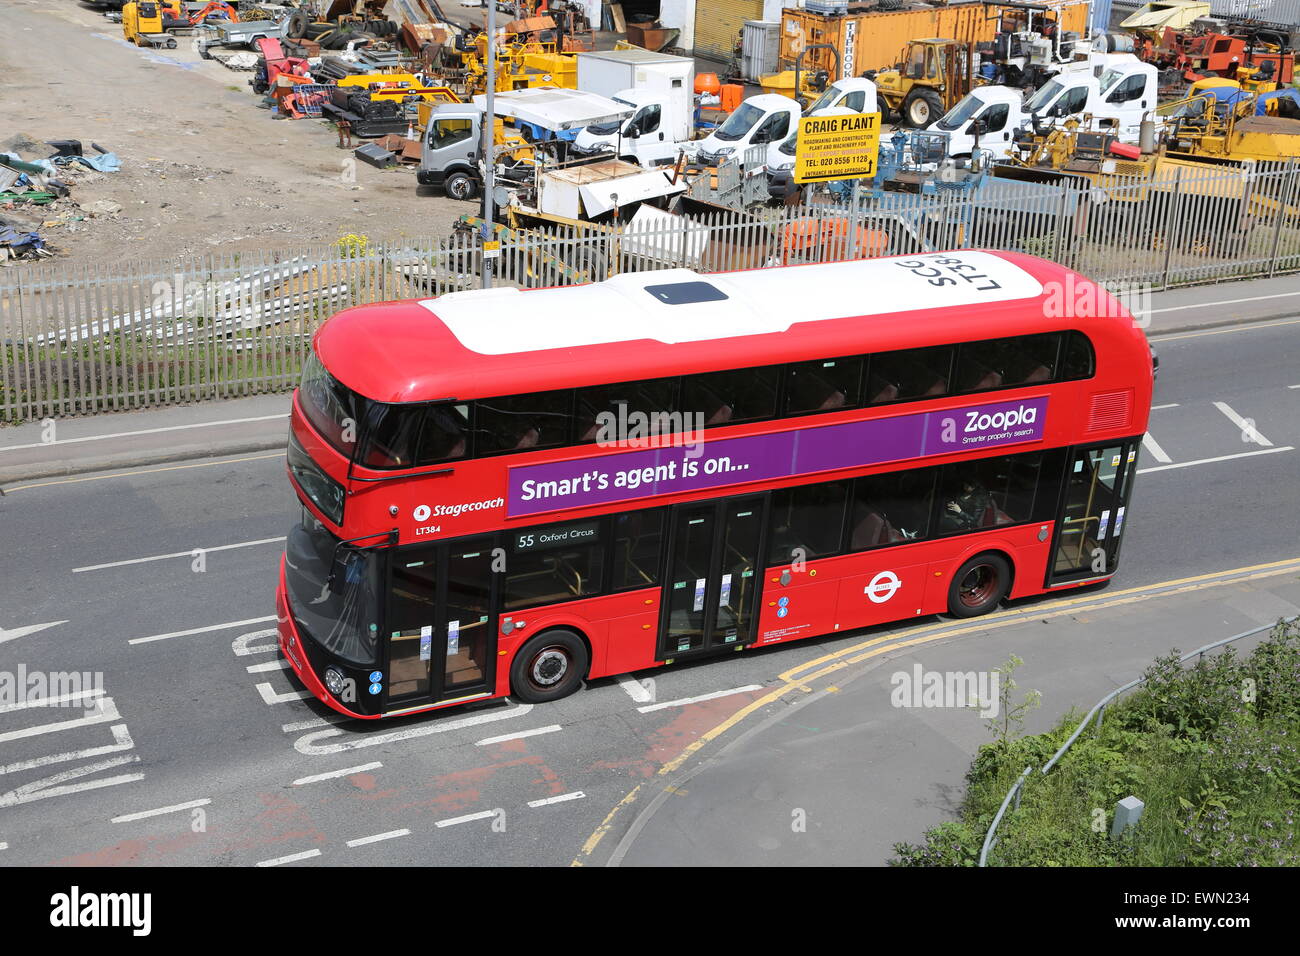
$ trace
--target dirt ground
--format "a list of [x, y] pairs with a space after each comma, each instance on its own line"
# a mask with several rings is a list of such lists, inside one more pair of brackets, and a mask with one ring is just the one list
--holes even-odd
[[[0, 216], [16, 225], [36, 226], [58, 260], [106, 265], [125, 259], [186, 257], [260, 249], [289, 251], [357, 233], [378, 241], [446, 236], [457, 217], [477, 207], [417, 189], [413, 167], [383, 171], [357, 161], [353, 177], [346, 174], [351, 151], [339, 149], [334, 127], [318, 119], [276, 120], [247, 86], [252, 74], [201, 59], [184, 37], [175, 50], [153, 51], [124, 42], [120, 26], [78, 0], [0, 0], [0, 152], [13, 137], [81, 140], [88, 154], [91, 140], [120, 156], [121, 172], [73, 174], [71, 197], [38, 209], [0, 209]], [[89, 213], [85, 208], [103, 199], [122, 206], [120, 213]], [[23, 266], [13, 262], [1, 274]]]

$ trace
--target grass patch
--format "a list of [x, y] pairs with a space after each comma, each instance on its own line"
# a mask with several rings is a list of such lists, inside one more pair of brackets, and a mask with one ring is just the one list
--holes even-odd
[[[1099, 731], [1088, 728], [1056, 767], [1044, 776], [1039, 770], [1083, 719], [1079, 712], [1068, 713], [1051, 732], [1020, 738], [1001, 737], [980, 749], [967, 775], [967, 791], [959, 818], [930, 829], [921, 844], [896, 843], [892, 866], [975, 866], [986, 833], [1007, 791], [1027, 764], [1034, 768], [1023, 790], [1021, 806], [1004, 816], [990, 866], [1294, 866], [1300, 864], [1296, 815], [1300, 800], [1300, 624], [1279, 624], [1249, 656], [1239, 658], [1230, 646], [1186, 668], [1177, 665], [1178, 652], [1159, 658], [1146, 670], [1147, 684], [1108, 708]], [[1142, 822], [1117, 841], [1108, 837], [1115, 802], [1131, 794], [1146, 802]]]

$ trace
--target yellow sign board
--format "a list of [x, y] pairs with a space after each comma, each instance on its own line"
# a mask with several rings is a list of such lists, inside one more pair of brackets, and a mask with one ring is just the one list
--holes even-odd
[[877, 112], [827, 116], [810, 116], [801, 119], [796, 142], [795, 182], [802, 183], [869, 177], [875, 174], [879, 150], [881, 114]]

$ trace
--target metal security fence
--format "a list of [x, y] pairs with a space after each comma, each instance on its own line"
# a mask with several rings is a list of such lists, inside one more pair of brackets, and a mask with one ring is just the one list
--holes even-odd
[[[1184, 169], [1159, 182], [1114, 176], [1094, 181], [1071, 177], [1048, 183], [988, 178], [975, 183], [939, 181], [931, 194], [862, 191], [856, 201], [826, 201], [798, 207], [723, 211], [688, 218], [644, 206], [623, 226], [535, 224], [533, 228], [503, 228], [492, 268], [495, 284], [533, 289], [598, 281], [618, 273], [673, 268], [710, 272], [970, 247], [1020, 251], [1055, 260], [1097, 280], [1146, 290], [1300, 270], [1300, 171], [1294, 165], [1256, 164], [1238, 168]], [[94, 265], [70, 262], [13, 264], [0, 271], [0, 423], [197, 401], [286, 389], [295, 384], [312, 335], [324, 319], [348, 306], [405, 298], [426, 298], [482, 287], [483, 255], [476, 233], [464, 229], [448, 239], [381, 245], [350, 236], [333, 245], [281, 254], [266, 252]]]

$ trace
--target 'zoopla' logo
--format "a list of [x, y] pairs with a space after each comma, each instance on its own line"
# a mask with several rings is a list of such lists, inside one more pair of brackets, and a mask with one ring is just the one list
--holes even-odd
[[982, 414], [977, 411], [967, 413], [967, 421], [964, 429], [966, 433], [985, 431], [992, 429], [1000, 431], [1024, 424], [1036, 424], [1037, 408], [1021, 406], [1013, 410], [998, 412], [991, 414]]

